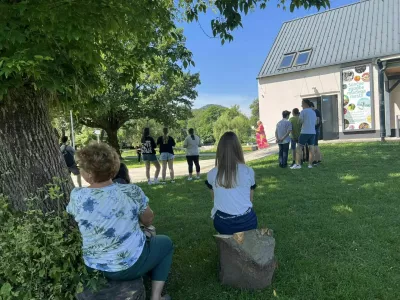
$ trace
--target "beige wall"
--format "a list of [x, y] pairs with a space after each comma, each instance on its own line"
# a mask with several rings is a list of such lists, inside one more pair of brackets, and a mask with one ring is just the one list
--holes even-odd
[[[283, 110], [291, 110], [296, 107], [301, 110], [301, 102], [303, 98], [319, 97], [323, 95], [330, 95], [334, 94], [338, 95], [339, 127], [339, 132], [343, 132], [342, 125], [342, 117], [343, 113], [341, 95], [340, 78], [341, 66], [331, 66], [322, 68], [280, 75], [271, 77], [261, 78], [258, 81], [258, 85], [260, 112], [260, 118], [264, 125], [267, 137], [270, 138], [274, 136], [275, 127], [277, 122], [282, 118], [281, 114]], [[378, 78], [377, 66], [373, 67], [373, 90], [375, 117], [375, 129], [379, 129], [379, 101]], [[400, 89], [398, 89], [399, 96], [400, 98]]]

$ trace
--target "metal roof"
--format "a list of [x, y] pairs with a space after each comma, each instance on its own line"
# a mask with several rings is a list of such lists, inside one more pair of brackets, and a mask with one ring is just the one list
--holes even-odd
[[[370, 59], [395, 54], [400, 54], [400, 0], [367, 0], [290, 21], [284, 23], [262, 67], [258, 77], [265, 77], [333, 65]], [[300, 66], [293, 66], [289, 68], [278, 69], [285, 54], [302, 51], [302, 50], [313, 49], [308, 64]]]

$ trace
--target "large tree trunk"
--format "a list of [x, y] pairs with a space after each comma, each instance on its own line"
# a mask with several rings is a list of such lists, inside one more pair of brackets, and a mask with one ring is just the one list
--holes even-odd
[[118, 138], [118, 128], [109, 128], [105, 130], [107, 131], [106, 132], [108, 137], [108, 144], [114, 148], [117, 152], [120, 156], [121, 155], [119, 143]]
[[[39, 201], [35, 201], [35, 205], [44, 211], [64, 209], [68, 201], [73, 184], [62, 155], [49, 119], [46, 95], [37, 91], [22, 88], [18, 90], [10, 90], [8, 95], [0, 103], [0, 193], [8, 197], [12, 208], [20, 211], [28, 209], [26, 198], [32, 195], [38, 196]], [[59, 178], [63, 180], [59, 184], [64, 195], [59, 201], [53, 201], [45, 197], [46, 193], [45, 189], [38, 191], [39, 188], [44, 188], [54, 178]]]

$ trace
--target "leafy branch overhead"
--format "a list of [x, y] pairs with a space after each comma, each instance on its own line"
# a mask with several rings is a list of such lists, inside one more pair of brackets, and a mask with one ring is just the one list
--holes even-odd
[[[4, 96], [10, 88], [14, 89], [31, 86], [37, 90], [42, 89], [70, 98], [80, 98], [97, 91], [102, 82], [98, 70], [102, 65], [112, 61], [119, 64], [127, 76], [131, 76], [136, 66], [149, 57], [157, 56], [157, 50], [147, 46], [156, 42], [160, 37], [173, 39], [181, 43], [183, 35], [174, 33], [174, 4], [167, 0], [150, 1], [136, 0], [127, 1], [123, 0], [105, 1], [94, 0], [78, 1], [74, 0], [18, 1], [2, 1], [0, 3], [1, 18], [0, 23], [0, 96]], [[188, 51], [181, 63], [187, 66], [193, 63]], [[178, 50], [187, 51], [186, 47], [177, 45]]]
[[[274, 1], [268, 0], [180, 0], [180, 6], [184, 11], [188, 22], [197, 21], [201, 13], [205, 13], [210, 9], [218, 12], [219, 16], [211, 21], [211, 26], [214, 37], [219, 36], [223, 45], [225, 41], [232, 41], [233, 39], [232, 31], [238, 27], [243, 27], [242, 20], [242, 16], [248, 14], [251, 10], [267, 8], [267, 4]], [[275, 0], [278, 7], [282, 7], [285, 10], [288, 5], [291, 12], [302, 7], [306, 9], [313, 7], [315, 7], [319, 10], [322, 8], [330, 8], [330, 0]]]
[[146, 52], [151, 52], [153, 56], [145, 57], [141, 64], [137, 64], [126, 74], [125, 61], [115, 61], [110, 57], [98, 76], [102, 79], [105, 88], [84, 102], [77, 102], [75, 110], [79, 116], [80, 122], [86, 126], [104, 129], [107, 133], [110, 144], [119, 151], [117, 132], [127, 121], [143, 118], [151, 118], [165, 125], [174, 125], [175, 121], [190, 118], [192, 103], [197, 96], [196, 87], [200, 82], [198, 74], [191, 74], [183, 71], [183, 62], [190, 62], [192, 54], [185, 47], [183, 35], [181, 30], [176, 30], [169, 35], [162, 37], [144, 49], [127, 49], [126, 54]]

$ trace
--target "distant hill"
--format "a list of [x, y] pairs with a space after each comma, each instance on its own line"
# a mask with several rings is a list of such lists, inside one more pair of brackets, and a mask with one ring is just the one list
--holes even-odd
[[209, 108], [210, 107], [214, 107], [212, 106], [223, 108], [227, 108], [221, 105], [213, 104], [208, 104], [202, 107], [197, 109], [193, 109], [193, 111], [205, 110]]

